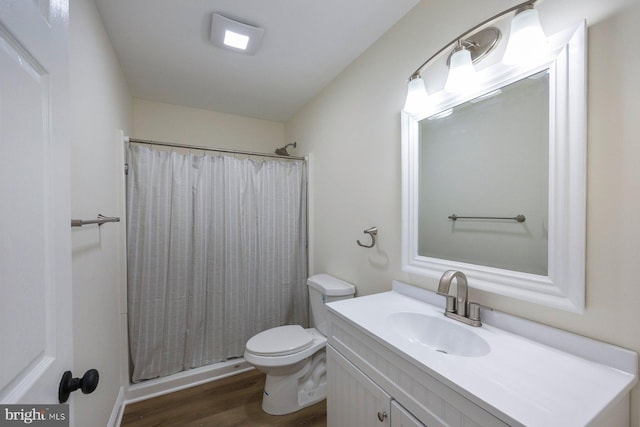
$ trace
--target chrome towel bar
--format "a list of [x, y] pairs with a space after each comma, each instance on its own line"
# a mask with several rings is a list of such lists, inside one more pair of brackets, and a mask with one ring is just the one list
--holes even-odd
[[120, 217], [107, 217], [101, 214], [98, 214], [97, 219], [93, 220], [89, 220], [71, 219], [71, 227], [80, 227], [86, 225], [92, 224], [96, 224], [101, 225], [108, 222], [120, 222]]
[[512, 220], [516, 221], [520, 223], [525, 222], [526, 218], [524, 215], [518, 215], [514, 217], [493, 217], [471, 216], [458, 216], [454, 214], [447, 217], [453, 221], [455, 221], [459, 219], [480, 219], [503, 220]]

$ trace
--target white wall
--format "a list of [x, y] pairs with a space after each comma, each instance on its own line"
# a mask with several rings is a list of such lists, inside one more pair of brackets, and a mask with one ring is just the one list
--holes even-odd
[[[70, 79], [71, 101], [71, 213], [74, 218], [93, 219], [99, 213], [109, 216], [122, 216], [121, 198], [123, 165], [118, 156], [117, 130], [131, 130], [131, 97], [95, 6], [92, 0], [70, 0]], [[100, 374], [99, 386], [93, 394], [85, 395], [79, 392], [73, 394], [76, 426], [107, 426], [123, 379], [121, 348], [124, 338], [121, 332], [124, 313], [119, 292], [124, 288], [122, 256], [124, 222], [72, 229], [72, 233], [74, 376], [82, 376], [87, 369], [96, 368]]]
[[[213, 111], [155, 102], [138, 99], [134, 99], [133, 107], [134, 127], [134, 134], [135, 138], [202, 146], [259, 152], [273, 153], [275, 149], [284, 145], [284, 124], [280, 123]], [[293, 150], [289, 149], [290, 154], [296, 154]]]
[[[315, 165], [310, 179], [313, 202], [311, 206], [314, 272], [328, 272], [355, 284], [360, 295], [388, 290], [392, 279], [397, 279], [435, 290], [436, 282], [407, 274], [400, 270], [400, 196], [401, 184], [399, 112], [404, 102], [407, 78], [425, 59], [457, 35], [495, 13], [518, 2], [502, 0], [473, 1], [424, 0], [399, 22], [286, 124], [286, 140], [298, 140], [300, 154], [313, 153]], [[640, 126], [637, 114], [640, 109], [640, 82], [637, 78], [640, 62], [635, 43], [635, 30], [640, 19], [640, 3], [634, 0], [546, 0], [539, 5], [543, 26], [549, 35], [587, 18], [589, 27], [588, 118], [587, 287], [586, 312], [579, 315], [471, 290], [470, 297], [496, 309], [635, 350], [640, 352], [640, 336], [637, 332], [640, 302], [640, 265], [637, 261], [637, 238], [640, 234], [640, 200], [638, 196], [640, 146], [637, 142]], [[356, 240], [363, 237], [362, 230], [374, 225], [379, 228], [379, 244], [374, 250], [356, 246]], [[632, 391], [632, 426], [640, 425], [640, 386]]]

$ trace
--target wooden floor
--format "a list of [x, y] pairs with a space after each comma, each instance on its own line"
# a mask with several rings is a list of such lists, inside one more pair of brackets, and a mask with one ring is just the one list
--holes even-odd
[[122, 427], [179, 426], [211, 426], [220, 427], [243, 426], [301, 426], [326, 427], [326, 400], [295, 413], [281, 416], [272, 416], [263, 412], [261, 406], [265, 375], [255, 369], [248, 372], [180, 391], [135, 403], [126, 406], [121, 425]]

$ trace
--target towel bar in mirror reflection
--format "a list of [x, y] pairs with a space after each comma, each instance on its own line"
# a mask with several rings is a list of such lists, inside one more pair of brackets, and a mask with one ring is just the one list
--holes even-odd
[[120, 217], [108, 217], [98, 213], [97, 219], [91, 220], [71, 219], [71, 227], [81, 227], [85, 225], [96, 224], [100, 226], [105, 223], [114, 222], [120, 222]]

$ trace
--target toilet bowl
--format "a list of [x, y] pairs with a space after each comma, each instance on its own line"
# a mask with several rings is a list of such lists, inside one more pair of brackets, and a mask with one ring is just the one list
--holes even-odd
[[294, 412], [318, 402], [326, 398], [326, 358], [325, 347], [327, 342], [326, 313], [325, 303], [353, 297], [355, 293], [355, 286], [326, 274], [311, 276], [306, 283], [309, 287], [310, 319], [313, 327], [306, 329], [299, 325], [288, 325], [276, 327], [259, 333], [247, 341], [244, 356], [247, 362], [266, 374], [266, 379], [262, 405], [264, 411], [273, 415], [282, 415]]

